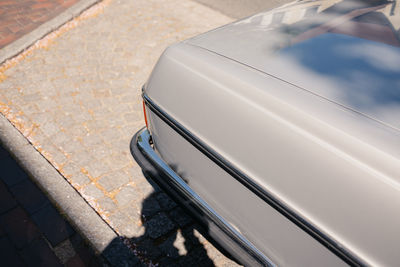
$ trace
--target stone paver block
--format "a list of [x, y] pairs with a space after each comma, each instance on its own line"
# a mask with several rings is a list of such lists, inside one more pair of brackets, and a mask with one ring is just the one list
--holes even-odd
[[10, 153], [9, 155], [8, 153], [4, 148], [0, 147], [0, 160], [5, 158], [10, 157]]
[[54, 122], [50, 121], [40, 126], [42, 131], [44, 132], [47, 137], [49, 137], [53, 136], [59, 132], [59, 126]]
[[141, 242], [140, 243], [137, 248], [138, 252], [139, 253], [145, 256], [147, 259], [154, 260], [162, 256], [162, 252], [160, 248], [154, 244], [154, 241], [149, 239], [146, 239]]
[[143, 201], [141, 209], [141, 216], [142, 216], [144, 220], [148, 220], [150, 217], [154, 215], [161, 210], [161, 208], [156, 198], [152, 195], [148, 197]]
[[91, 148], [90, 152], [89, 152], [91, 156], [98, 160], [102, 160], [103, 163], [106, 157], [110, 157], [111, 155], [110, 151], [108, 147], [100, 146], [96, 147]]
[[168, 257], [164, 257], [158, 262], [159, 266], [173, 267], [178, 266], [178, 265], [175, 259], [173, 259]]
[[[75, 251], [75, 255], [71, 258], [69, 258], [67, 262], [66, 261], [65, 266], [102, 266], [95, 257], [93, 257], [94, 253], [82, 238], [79, 234], [75, 233], [69, 240], [71, 244]], [[79, 264], [83, 264], [84, 265], [79, 265]]]
[[9, 154], [4, 148], [0, 147], [0, 159], [2, 159], [6, 158], [10, 156]]
[[32, 218], [41, 231], [45, 235], [47, 240], [54, 246], [58, 245], [58, 244], [66, 239], [73, 234], [73, 230], [70, 225], [66, 222], [52, 205], [48, 204], [48, 205], [37, 212], [32, 216]]
[[116, 196], [116, 200], [117, 200], [119, 206], [123, 207], [130, 203], [131, 203], [134, 201], [138, 201], [138, 203], [141, 199], [141, 196], [139, 192], [132, 186], [128, 186], [130, 185], [123, 187]]
[[18, 207], [0, 216], [0, 222], [4, 230], [8, 235], [17, 248], [22, 248], [31, 242], [31, 241], [40, 236], [40, 233], [35, 225], [23, 210], [19, 207]]
[[200, 246], [191, 251], [192, 252], [185, 257], [182, 257], [180, 261], [178, 263], [179, 266], [194, 266], [205, 267], [214, 266], [214, 264], [212, 260], [208, 257], [207, 252], [204, 248]]
[[88, 178], [88, 176], [82, 173], [78, 173], [76, 174], [71, 176], [70, 179], [73, 185], [77, 187], [80, 187], [88, 184], [92, 181]]
[[83, 195], [85, 198], [94, 199], [100, 199], [100, 198], [104, 197], [104, 193], [97, 187], [96, 186], [95, 184], [91, 183], [90, 184], [84, 187], [82, 193], [83, 191]]
[[[100, 134], [86, 134], [82, 139], [82, 144], [88, 148], [98, 145], [104, 142]], [[100, 122], [96, 122], [96, 124], [94, 122], [90, 124], [88, 124], [88, 127], [92, 128], [92, 130], [98, 130], [95, 128], [99, 127], [96, 125]], [[103, 126], [100, 124], [102, 127], [106, 127], [104, 126]]]
[[141, 261], [130, 252], [127, 247], [123, 245], [119, 242], [116, 242], [116, 240], [113, 240], [102, 253], [111, 263], [112, 265], [117, 266], [145, 266], [145, 265], [141, 263]]
[[[74, 237], [59, 243], [55, 238], [65, 239], [62, 236], [64, 229], [69, 229], [59, 226], [68, 225], [56, 211], [38, 187], [29, 180], [26, 179], [21, 182], [8, 188], [4, 183], [0, 181], [0, 207], [11, 198], [13, 201], [13, 209], [5, 213], [0, 216], [0, 250], [1, 266], [52, 266], [58, 262], [54, 260], [53, 251], [62, 264], [66, 262], [74, 255], [76, 250], [84, 241], [75, 233]], [[37, 240], [44, 240], [45, 243], [36, 248]], [[0, 161], [7, 159], [10, 156], [2, 157], [1, 148], [0, 146]], [[14, 152], [15, 147], [9, 147]], [[96, 258], [92, 252], [92, 258]], [[7, 132], [6, 126], [3, 130]], [[4, 142], [8, 144], [7, 138]], [[33, 215], [28, 215], [28, 213], [33, 213]], [[70, 227], [69, 231], [73, 232]], [[31, 257], [32, 253], [35, 257]], [[2, 227], [5, 227], [5, 232]], [[4, 171], [0, 169], [0, 172]]]
[[117, 210], [118, 207], [117, 206], [114, 201], [107, 197], [103, 197], [103, 198], [97, 200], [97, 203], [100, 207], [102, 211], [102, 212], [111, 213]]
[[174, 244], [177, 243], [180, 245], [182, 244], [182, 238], [179, 238], [177, 234], [173, 234], [175, 235], [172, 235], [159, 245], [159, 247], [164, 255], [171, 258], [176, 259], [177, 259], [181, 256], [180, 251], [185, 251], [186, 253], [186, 248], [180, 246], [178, 247]]
[[133, 204], [131, 205], [132, 206], [128, 205], [124, 208], [121, 211], [128, 215], [131, 219], [132, 220], [132, 224], [141, 224], [142, 216], [141, 218], [141, 213], [137, 206]]
[[155, 192], [154, 187], [149, 182], [145, 180], [145, 181], [140, 182], [136, 184], [136, 188], [140, 191], [145, 198], [151, 195]]
[[97, 160], [93, 160], [87, 164], [86, 169], [91, 176], [94, 177], [99, 177], [109, 172], [110, 169], [107, 163], [102, 162]]
[[47, 197], [29, 180], [27, 179], [11, 187], [11, 191], [15, 197], [25, 210], [30, 214], [32, 214], [49, 204]]
[[55, 247], [54, 246], [53, 250], [55, 254], [62, 264], [65, 264], [70, 259], [75, 256], [76, 253], [74, 248], [70, 240], [68, 239], [60, 243]]
[[161, 193], [156, 195], [156, 197], [159, 203], [163, 209], [169, 210], [175, 208], [177, 205], [169, 196], [162, 192]]
[[59, 266], [61, 267], [62, 265], [51, 249], [47, 246], [46, 242], [42, 239], [37, 239], [31, 243], [25, 248], [24, 248], [21, 253], [23, 258], [27, 263], [28, 261], [31, 266], [52, 266], [56, 267]]
[[4, 184], [0, 181], [0, 214], [5, 212], [16, 206], [16, 202], [12, 196], [8, 191]]
[[67, 162], [67, 158], [65, 154], [48, 140], [47, 140], [43, 142], [41, 146], [42, 151], [45, 155], [46, 156], [50, 156], [51, 158], [51, 160], [53, 160], [58, 163], [58, 165], [62, 166], [63, 165]]
[[120, 151], [118, 151], [116, 147], [111, 147], [112, 150], [116, 152], [112, 154], [108, 160], [109, 165], [110, 165], [113, 170], [119, 170], [124, 168], [125, 167], [129, 166], [129, 161], [130, 161], [127, 154]]
[[124, 227], [119, 228], [119, 233], [120, 235], [128, 238], [137, 237], [139, 238], [136, 240], [140, 240], [143, 236], [145, 233], [145, 228], [134, 223], [129, 223], [123, 226]]
[[86, 265], [84, 261], [83, 261], [79, 255], [80, 254], [75, 254], [75, 256], [74, 256], [68, 260], [65, 264], [66, 267], [85, 267]]
[[4, 266], [11, 266], [20, 267], [25, 266], [25, 265], [20, 258], [16, 250], [11, 243], [11, 241], [6, 237], [0, 237], [0, 252], [1, 264]]
[[62, 170], [64, 174], [70, 175], [72, 176], [77, 175], [82, 173], [80, 166], [72, 161], [68, 161], [65, 165], [64, 163]]
[[72, 158], [70, 158], [69, 162], [74, 164], [74, 166], [77, 166], [81, 167], [80, 169], [80, 173], [82, 173], [82, 168], [83, 168], [87, 171], [88, 171], [91, 176], [96, 177], [98, 177], [97, 176], [91, 173], [89, 169], [89, 165], [98, 160], [93, 156], [93, 153], [91, 153], [86, 150], [82, 150], [78, 153], [74, 153], [75, 156]]
[[[73, 138], [68, 138], [68, 139], [64, 141], [57, 144], [58, 143], [55, 143], [58, 149], [65, 153], [69, 154], [76, 153], [80, 153], [84, 148], [81, 143], [77, 141], [72, 139]], [[66, 134], [64, 133], [58, 133], [55, 137]]]
[[175, 224], [164, 214], [166, 213], [160, 213], [153, 217], [152, 219], [145, 223], [146, 230], [149, 236], [154, 239], [158, 238], [173, 230], [175, 228]]
[[98, 182], [106, 191], [110, 192], [128, 183], [130, 179], [129, 178], [127, 174], [121, 171], [118, 171], [104, 176], [99, 179]]
[[119, 231], [119, 229], [123, 227], [129, 223], [130, 219], [126, 214], [120, 211], [117, 211], [108, 217], [109, 222], [112, 227], [118, 231]]
[[6, 158], [6, 159], [0, 161], [0, 168], [2, 171], [2, 173], [0, 173], [0, 177], [6, 185], [11, 186], [16, 184], [28, 178], [27, 177], [27, 176], [20, 168], [15, 162], [14, 160], [10, 158]]
[[[196, 225], [191, 225], [181, 230], [181, 233], [185, 241], [184, 246], [185, 244], [186, 249], [190, 251], [194, 248], [196, 247], [203, 246], [203, 245], [201, 242], [201, 238], [198, 237], [196, 233], [198, 233], [197, 230], [198, 229]], [[216, 251], [218, 250], [213, 249]]]

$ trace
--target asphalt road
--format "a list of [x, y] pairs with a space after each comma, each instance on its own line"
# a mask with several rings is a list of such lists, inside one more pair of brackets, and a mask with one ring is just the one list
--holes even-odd
[[195, 1], [205, 5], [214, 9], [230, 17], [238, 19], [249, 16], [256, 13], [263, 11], [268, 10], [272, 8], [277, 7], [286, 3], [293, 2], [293, 0], [216, 0], [218, 1], [212, 0], [195, 0]]

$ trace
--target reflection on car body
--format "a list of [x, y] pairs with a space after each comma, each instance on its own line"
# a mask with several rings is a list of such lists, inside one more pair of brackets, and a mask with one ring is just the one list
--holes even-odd
[[136, 134], [131, 143], [132, 154], [144, 170], [150, 171], [152, 178], [206, 226], [211, 236], [240, 262], [246, 265], [325, 266], [355, 265], [394, 266], [400, 262], [400, 215], [397, 211], [400, 204], [400, 5], [397, 1], [327, 1], [298, 1], [233, 23], [172, 46], [164, 52], [143, 89], [147, 127]]

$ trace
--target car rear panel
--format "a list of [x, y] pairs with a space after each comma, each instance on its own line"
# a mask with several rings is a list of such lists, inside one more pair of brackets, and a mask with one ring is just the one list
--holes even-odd
[[[150, 111], [149, 117], [152, 136], [156, 150], [175, 172], [183, 178], [193, 190], [197, 192], [213, 209], [267, 256], [274, 263], [280, 266], [338, 266], [345, 265], [342, 261], [307, 234], [259, 198], [252, 192], [233, 178], [189, 143], [156, 115]], [[210, 232], [211, 236], [217, 239], [222, 239]]]
[[[335, 103], [251, 68], [199, 48], [186, 44], [179, 44], [168, 49], [160, 59], [145, 87], [145, 94], [164, 111], [241, 172], [247, 175], [255, 183], [334, 242], [365, 263], [373, 265], [395, 265], [399, 260], [400, 219], [399, 170], [400, 133], [394, 129]], [[279, 264], [292, 265], [321, 265], [321, 263], [337, 265], [337, 258], [323, 245], [255, 195], [208, 159], [151, 112], [148, 118], [156, 149], [160, 155], [195, 191], [260, 249]]]

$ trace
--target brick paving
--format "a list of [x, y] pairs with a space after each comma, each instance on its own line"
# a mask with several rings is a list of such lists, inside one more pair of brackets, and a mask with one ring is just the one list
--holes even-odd
[[53, 18], [80, 0], [2, 0], [0, 3], [0, 48], [1, 48], [11, 43], [22, 36], [33, 30], [45, 22]]
[[121, 237], [125, 238], [126, 243], [143, 263], [170, 265], [222, 266], [235, 264], [224, 256], [206, 239], [199, 233], [197, 225], [171, 200], [163, 193], [153, 187], [143, 175], [140, 168], [130, 155], [129, 144], [134, 133], [144, 126], [140, 93], [141, 88], [159, 56], [168, 45], [230, 22], [230, 18], [192, 1], [186, 0], [151, 0], [123, 1], [113, 0], [103, 10], [90, 19], [76, 19], [63, 28], [74, 28], [55, 33], [55, 38], [40, 44], [38, 49], [22, 55], [18, 64], [5, 65], [0, 70], [0, 110], [31, 142]]
[[0, 147], [0, 257], [2, 266], [101, 266], [102, 262], [91, 250], [82, 239], [57, 211], [40, 189], [34, 184], [30, 180], [26, 174], [2, 147]]

